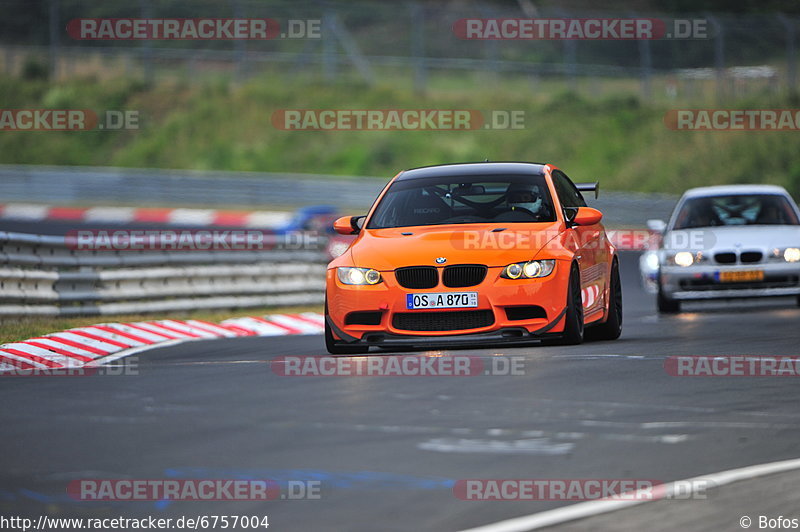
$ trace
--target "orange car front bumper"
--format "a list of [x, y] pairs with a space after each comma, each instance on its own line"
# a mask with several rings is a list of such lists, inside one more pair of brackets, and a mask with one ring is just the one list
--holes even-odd
[[[326, 299], [328, 322], [336, 338], [347, 342], [380, 345], [423, 343], [462, 343], [526, 340], [547, 334], [557, 334], [563, 331], [568, 282], [570, 270], [568, 262], [558, 261], [555, 270], [546, 278], [509, 280], [499, 276], [503, 268], [490, 267], [485, 278], [479, 285], [462, 288], [448, 288], [441, 285], [426, 290], [410, 289], [400, 286], [393, 272], [381, 272], [383, 282], [369, 286], [345, 285], [338, 280], [335, 268], [328, 269]], [[408, 310], [407, 305], [407, 294], [477, 292], [477, 307], [427, 310]]]

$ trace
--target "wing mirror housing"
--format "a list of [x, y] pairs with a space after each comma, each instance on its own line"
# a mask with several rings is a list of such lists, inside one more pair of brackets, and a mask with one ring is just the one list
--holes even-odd
[[659, 234], [663, 234], [666, 229], [666, 225], [665, 221], [658, 219], [649, 219], [646, 224], [648, 229], [654, 232]]
[[333, 225], [335, 231], [340, 234], [347, 235], [351, 235], [358, 234], [362, 228], [366, 216], [346, 216], [336, 219]]
[[589, 207], [579, 207], [570, 221], [571, 225], [578, 226], [590, 226], [598, 223], [603, 219], [603, 215], [599, 210]]

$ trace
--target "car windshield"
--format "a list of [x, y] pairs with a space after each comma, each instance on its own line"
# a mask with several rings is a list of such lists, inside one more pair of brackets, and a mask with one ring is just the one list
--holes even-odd
[[555, 210], [544, 177], [540, 175], [511, 175], [507, 176], [453, 176], [398, 180], [391, 186], [375, 209], [367, 228], [374, 229], [427, 225], [482, 223], [535, 222], [555, 222]]
[[790, 203], [784, 196], [773, 194], [761, 195], [730, 195], [694, 198], [686, 201], [677, 216], [673, 229], [686, 229], [719, 226], [763, 225], [798, 225], [798, 218]]

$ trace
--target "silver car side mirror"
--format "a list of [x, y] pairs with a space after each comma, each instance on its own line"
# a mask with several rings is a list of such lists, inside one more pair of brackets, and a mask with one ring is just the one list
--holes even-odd
[[651, 219], [647, 221], [647, 228], [650, 230], [660, 234], [663, 234], [666, 228], [666, 224], [663, 220], [657, 219]]

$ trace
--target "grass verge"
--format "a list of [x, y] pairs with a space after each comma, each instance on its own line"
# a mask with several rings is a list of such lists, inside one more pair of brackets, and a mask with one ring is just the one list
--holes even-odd
[[[5, 163], [171, 168], [228, 171], [278, 172], [390, 177], [403, 168], [450, 162], [488, 160], [521, 160], [556, 163], [577, 181], [602, 180], [604, 190], [680, 193], [690, 186], [743, 182], [781, 184], [800, 197], [800, 135], [795, 131], [672, 131], [664, 125], [664, 114], [671, 108], [691, 108], [693, 104], [679, 100], [644, 104], [636, 97], [613, 93], [590, 99], [543, 85], [537, 89], [499, 81], [485, 86], [468, 79], [459, 87], [441, 87], [421, 95], [404, 86], [313, 83], [264, 74], [243, 84], [163, 82], [153, 86], [122, 78], [110, 80], [78, 79], [51, 84], [43, 80], [0, 79], [0, 108], [121, 109], [140, 112], [139, 130], [66, 132], [11, 131], [0, 136], [0, 149]], [[392, 109], [471, 109], [489, 113], [493, 111], [524, 111], [523, 129], [448, 131], [417, 130], [409, 131], [284, 131], [272, 124], [273, 113], [282, 109]], [[799, 97], [767, 91], [723, 105], [730, 108], [798, 108]]]

